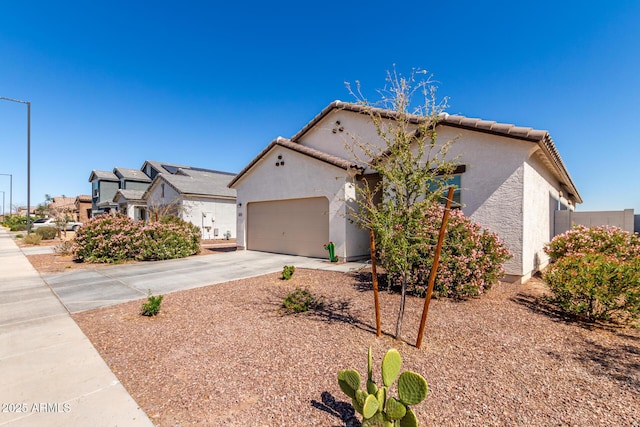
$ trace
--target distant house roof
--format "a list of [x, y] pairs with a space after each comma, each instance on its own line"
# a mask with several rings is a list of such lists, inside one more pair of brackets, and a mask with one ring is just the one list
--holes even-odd
[[292, 150], [313, 158], [346, 170], [353, 168], [361, 169], [361, 167], [355, 163], [339, 157], [331, 155], [309, 147], [301, 145], [283, 137], [279, 137], [274, 140], [260, 153], [241, 171], [229, 182], [228, 186], [231, 187], [239, 180], [261, 159], [275, 146], [281, 146]]
[[148, 198], [148, 194], [161, 181], [168, 183], [174, 190], [184, 196], [195, 196], [216, 197], [230, 199], [235, 199], [236, 195], [236, 191], [227, 187], [228, 182], [233, 178], [234, 174], [220, 171], [212, 172], [193, 169], [184, 169], [180, 168], [175, 174], [165, 173], [159, 174], [154, 180], [152, 184], [146, 191], [143, 198]]
[[228, 174], [228, 172], [221, 171], [204, 168], [183, 165], [173, 164], [171, 163], [146, 160], [140, 170], [144, 170], [147, 164], [152, 166], [156, 170], [160, 173], [178, 174], [180, 169], [186, 170], [190, 170], [206, 172], [224, 174]]
[[135, 190], [119, 189], [116, 193], [113, 199], [114, 202], [118, 202], [121, 199], [131, 202], [132, 201], [143, 201], [143, 196], [145, 192], [144, 190]]
[[146, 160], [141, 168], [143, 172], [147, 164], [154, 168], [158, 173], [167, 173], [174, 174], [177, 169], [182, 168], [189, 168], [189, 166], [174, 164], [165, 162], [161, 162], [150, 160]]
[[[442, 125], [529, 141], [538, 144], [547, 159], [549, 167], [555, 172], [569, 196], [578, 203], [582, 203], [582, 199], [565, 165], [560, 156], [548, 131], [519, 126], [457, 115], [450, 115], [445, 113], [440, 115], [438, 125]], [[296, 143], [319, 122], [330, 113], [335, 110], [343, 110], [366, 114], [372, 112], [383, 118], [392, 119], [397, 118], [397, 113], [389, 110], [368, 107], [363, 105], [345, 102], [337, 100], [333, 102], [326, 107], [291, 138], [292, 142]], [[409, 119], [415, 123], [425, 119], [421, 116], [410, 116]]]
[[90, 203], [92, 202], [92, 198], [91, 195], [78, 195], [75, 200], [76, 204], [78, 202], [86, 202]]
[[62, 210], [75, 209], [75, 198], [67, 197], [54, 197], [51, 203], [48, 204], [49, 209], [53, 210], [57, 209]]
[[93, 170], [89, 178], [89, 182], [91, 182], [97, 179], [99, 180], [114, 181], [119, 181], [119, 179], [113, 172], [109, 171], [107, 171]]
[[140, 170], [136, 169], [124, 168], [115, 167], [113, 171], [115, 174], [117, 176], [128, 181], [151, 182], [151, 179], [144, 173]]

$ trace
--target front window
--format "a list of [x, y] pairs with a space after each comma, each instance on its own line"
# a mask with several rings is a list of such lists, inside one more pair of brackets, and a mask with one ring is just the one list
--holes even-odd
[[442, 204], [446, 203], [446, 198], [448, 194], [448, 188], [452, 186], [455, 188], [453, 197], [452, 202], [452, 208], [461, 208], [461, 175], [453, 175], [450, 179], [444, 180], [446, 190], [445, 191], [442, 196]]
[[[441, 203], [445, 204], [448, 193], [448, 189], [452, 186], [454, 187], [454, 193], [452, 201], [452, 208], [457, 209], [462, 207], [461, 190], [461, 181], [462, 175], [466, 170], [466, 165], [458, 165], [455, 169], [449, 179], [443, 179], [442, 177], [440, 183], [431, 183], [430, 191], [437, 191], [439, 188], [444, 188], [444, 191], [441, 197]], [[443, 184], [442, 187], [436, 184]]]

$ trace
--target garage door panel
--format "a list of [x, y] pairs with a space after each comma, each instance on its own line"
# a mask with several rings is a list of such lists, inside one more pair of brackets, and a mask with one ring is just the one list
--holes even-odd
[[329, 231], [329, 200], [323, 196], [318, 198], [296, 199], [249, 203], [247, 207], [247, 245], [248, 249], [253, 250], [317, 257], [325, 257], [324, 245], [328, 241]]

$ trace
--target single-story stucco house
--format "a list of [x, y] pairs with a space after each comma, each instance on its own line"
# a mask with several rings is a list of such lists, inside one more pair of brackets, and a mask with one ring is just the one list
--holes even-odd
[[[233, 178], [229, 185], [238, 192], [237, 243], [239, 247], [255, 250], [319, 257], [328, 256], [324, 246], [329, 240], [334, 242], [337, 256], [346, 260], [366, 257], [369, 253], [368, 232], [360, 229], [347, 218], [349, 199], [355, 196], [354, 187], [367, 171], [360, 170], [349, 147], [355, 137], [384, 147], [365, 108], [357, 104], [334, 101], [290, 139], [279, 137], [273, 141]], [[548, 132], [461, 116], [442, 114], [437, 127], [438, 143], [456, 139], [449, 152], [450, 159], [457, 158], [458, 166], [454, 180], [459, 187], [456, 196], [465, 215], [500, 236], [514, 255], [504, 267], [510, 280], [524, 280], [548, 263], [542, 247], [554, 236], [554, 211], [559, 210], [573, 210], [582, 200]], [[384, 120], [394, 120], [390, 111], [378, 110]]]

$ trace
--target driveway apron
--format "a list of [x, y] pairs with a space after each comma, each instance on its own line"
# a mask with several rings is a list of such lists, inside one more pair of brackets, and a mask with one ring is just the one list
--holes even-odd
[[321, 259], [243, 250], [181, 259], [102, 267], [90, 270], [80, 270], [55, 274], [44, 274], [43, 278], [51, 287], [69, 311], [73, 313], [113, 305], [146, 297], [150, 293], [155, 295], [216, 284], [281, 271], [284, 265], [293, 265], [299, 268], [307, 268], [346, 272], [361, 269], [367, 266], [366, 262], [331, 263], [326, 260]]

